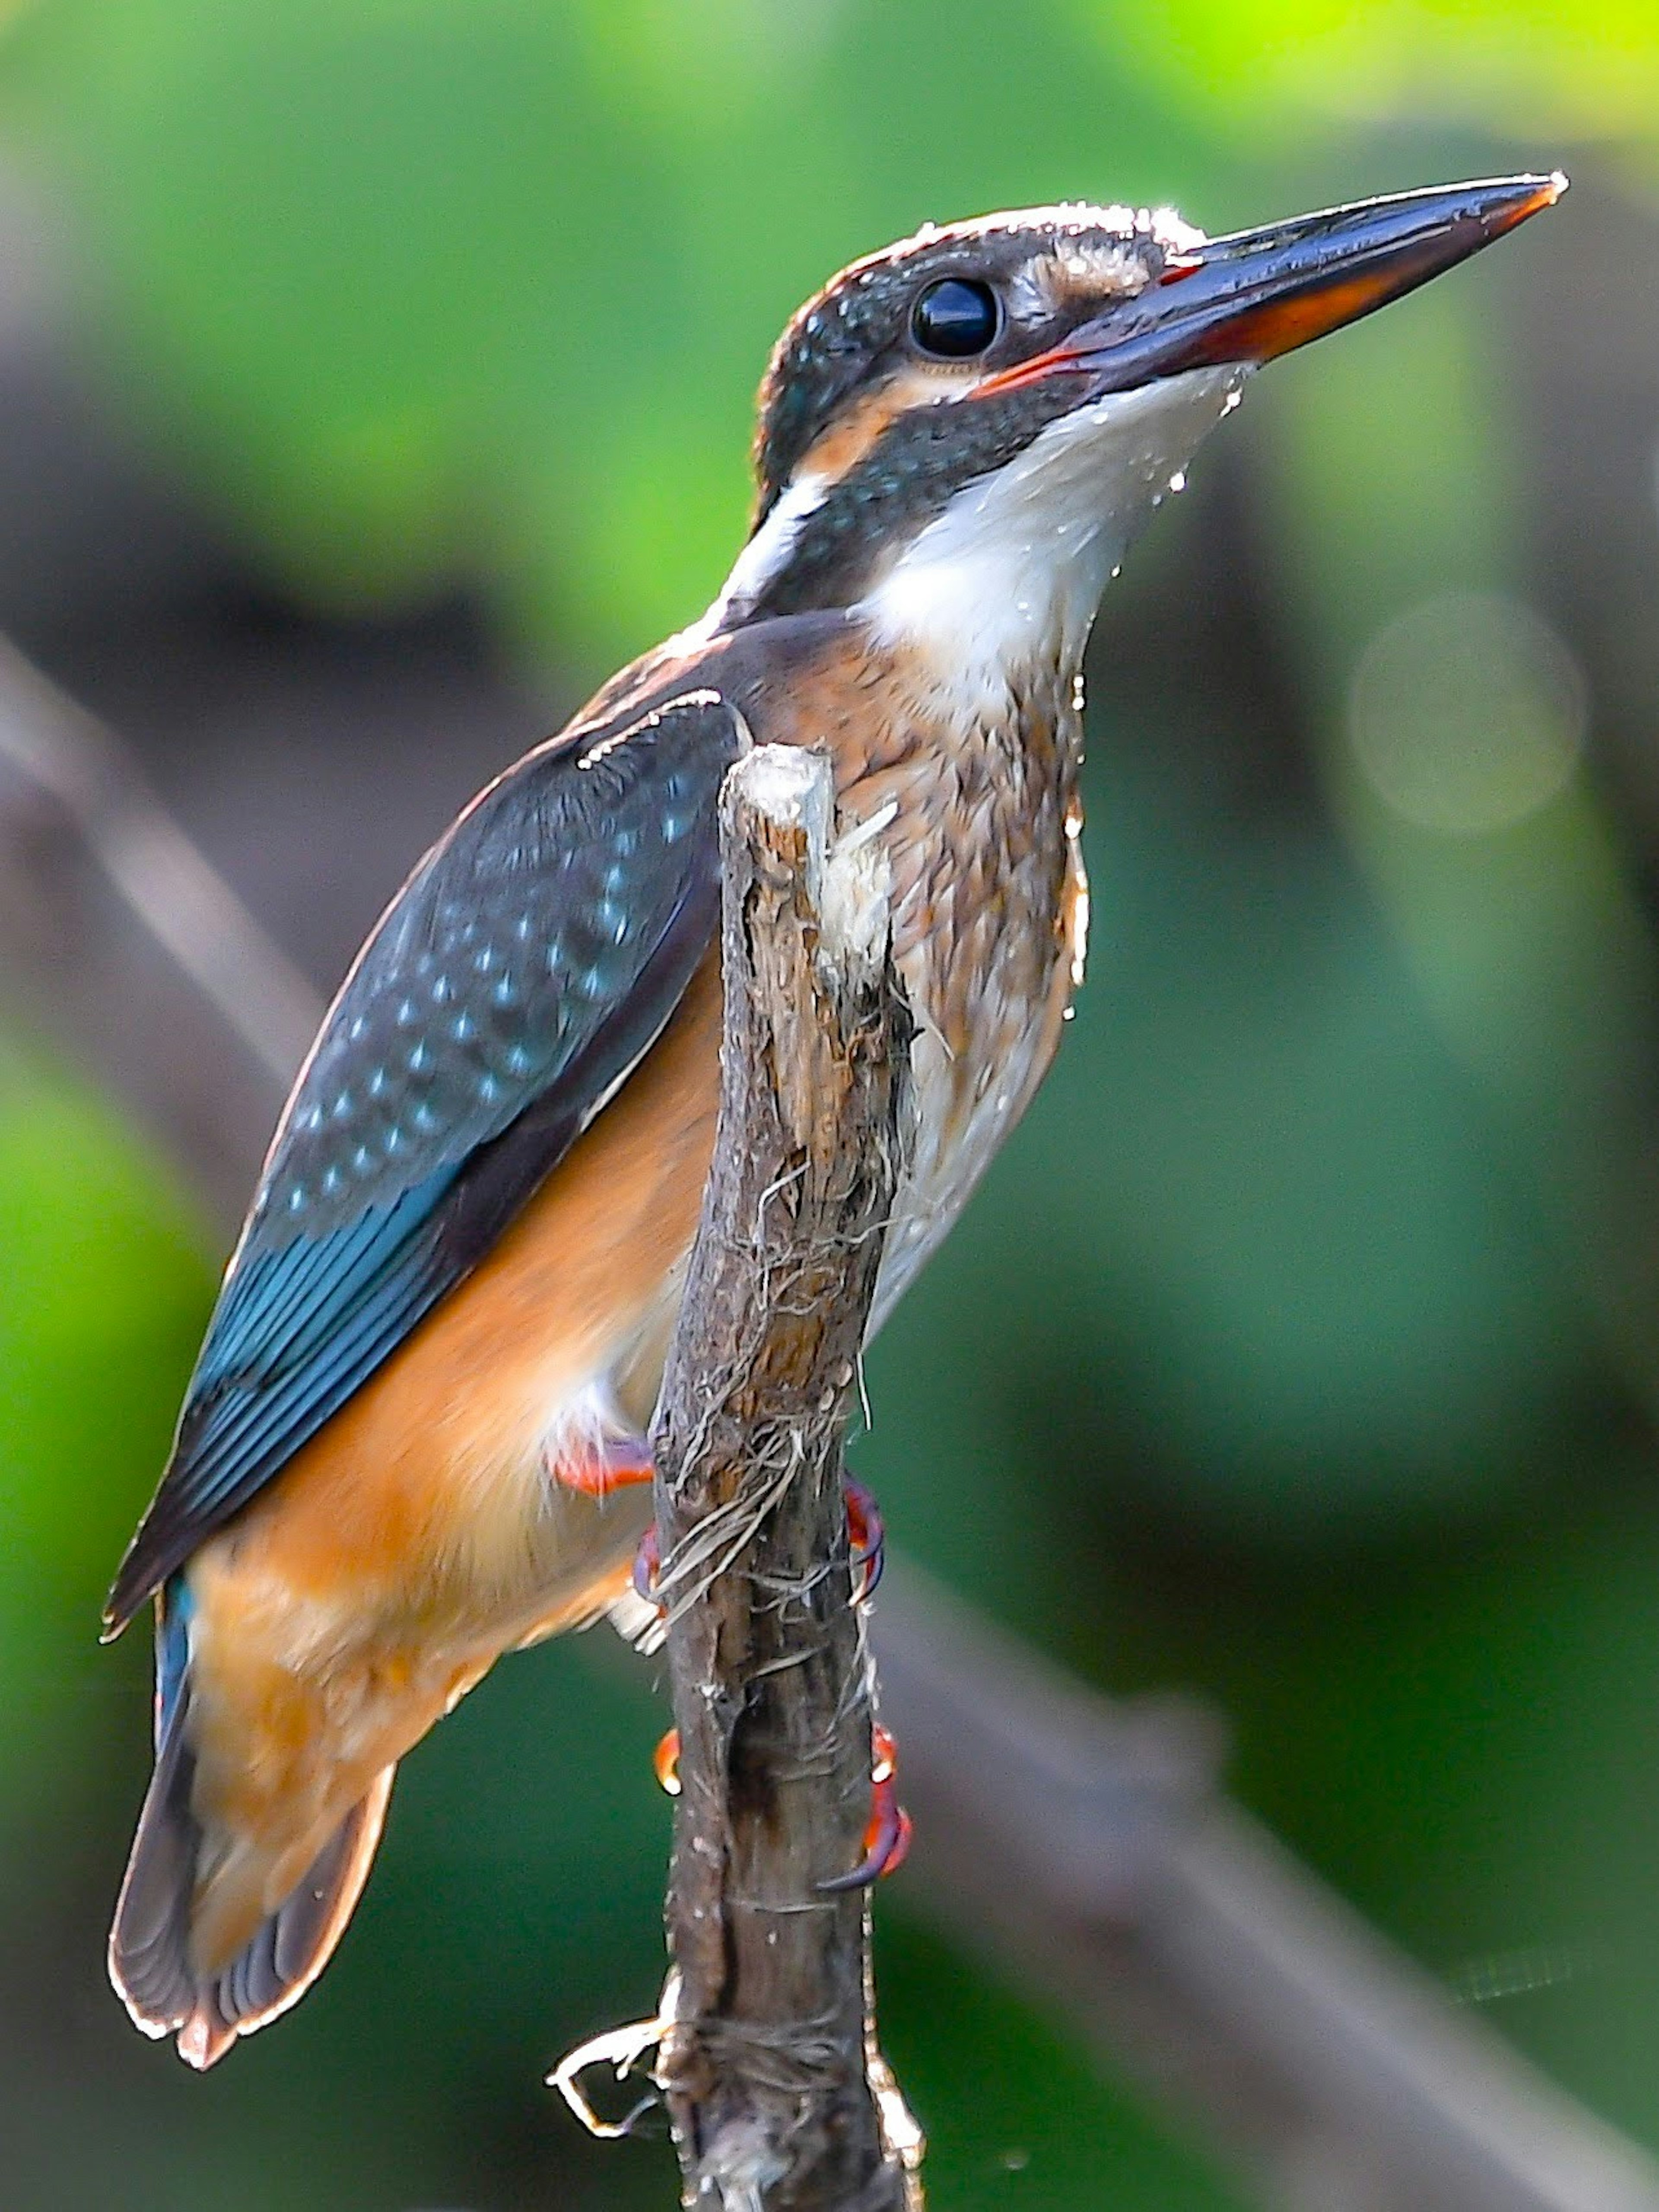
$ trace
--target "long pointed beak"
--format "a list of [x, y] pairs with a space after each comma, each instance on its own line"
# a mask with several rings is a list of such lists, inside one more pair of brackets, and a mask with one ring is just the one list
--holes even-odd
[[1161, 277], [1073, 332], [1061, 344], [980, 383], [975, 398], [1060, 374], [1087, 376], [1091, 394], [1121, 390], [1204, 367], [1267, 362], [1363, 317], [1468, 258], [1561, 197], [1568, 179], [1559, 172], [1422, 190], [1334, 209], [1203, 243], [1167, 268]]

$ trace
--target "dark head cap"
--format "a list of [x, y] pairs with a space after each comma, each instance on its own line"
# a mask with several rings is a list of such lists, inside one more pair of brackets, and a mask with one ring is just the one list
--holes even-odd
[[[1202, 238], [1173, 214], [1078, 204], [990, 215], [944, 228], [933, 226], [848, 266], [795, 313], [775, 348], [760, 388], [754, 456], [758, 489], [755, 520], [761, 523], [809, 454], [834, 475], [890, 421], [912, 405], [958, 396], [983, 374], [1031, 356], [1115, 298], [1137, 294]], [[857, 399], [865, 436], [837, 441], [843, 451], [812, 451]]]

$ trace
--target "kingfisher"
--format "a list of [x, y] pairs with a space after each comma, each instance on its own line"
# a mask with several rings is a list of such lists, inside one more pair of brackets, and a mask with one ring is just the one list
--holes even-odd
[[1084, 966], [1089, 893], [1081, 855], [1082, 653], [1097, 605], [1128, 544], [1262, 363], [1371, 312], [1483, 247], [1560, 196], [1559, 173], [1408, 192], [1211, 240], [1170, 212], [1072, 203], [933, 226], [842, 270], [787, 323], [760, 385], [751, 532], [703, 617], [613, 678], [573, 721], [489, 784], [416, 866], [349, 968], [285, 1106], [218, 1297], [161, 1484], [120, 1566], [106, 1612], [112, 1637], [150, 1599], [155, 1620], [155, 1761], [110, 1938], [111, 1975], [136, 2024], [201, 2069], [297, 2001], [336, 1948], [376, 1851], [397, 1762], [507, 1652], [623, 1607], [650, 1517], [648, 1431], [714, 1146], [721, 1019], [717, 799], [726, 769], [753, 743], [818, 747], [833, 764], [839, 835], [881, 841], [890, 868], [893, 955], [914, 1018], [915, 1146], [888, 1233], [870, 1325], [878, 1329], [1021, 1116], [1050, 1062]]

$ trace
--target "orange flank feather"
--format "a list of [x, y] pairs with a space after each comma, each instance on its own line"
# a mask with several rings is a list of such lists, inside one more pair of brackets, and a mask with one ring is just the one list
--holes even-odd
[[[217, 1847], [204, 1851], [192, 1917], [191, 1954], [204, 1976], [222, 1967], [297, 1883], [349, 1810], [503, 1652], [589, 1616], [621, 1591], [649, 1510], [638, 1485], [596, 1492], [590, 1466], [602, 1438], [560, 1416], [603, 1390], [619, 1430], [648, 1423], [714, 1141], [720, 1006], [717, 959], [710, 956], [654, 1048], [476, 1270], [234, 1522], [202, 1547], [191, 1565], [196, 1815]], [[550, 1479], [567, 1455], [575, 1483]]]
[[909, 410], [946, 396], [957, 397], [969, 381], [968, 373], [948, 364], [902, 368], [853, 404], [814, 442], [798, 467], [800, 477], [820, 479], [825, 485], [841, 481], [872, 452], [883, 433]]

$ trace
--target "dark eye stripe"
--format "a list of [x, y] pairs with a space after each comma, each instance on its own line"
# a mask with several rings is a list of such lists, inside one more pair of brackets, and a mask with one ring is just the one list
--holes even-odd
[[912, 312], [911, 327], [915, 343], [925, 353], [935, 357], [957, 360], [971, 358], [985, 351], [996, 337], [1001, 319], [998, 297], [990, 286], [980, 281], [951, 277], [933, 282], [918, 296]]

